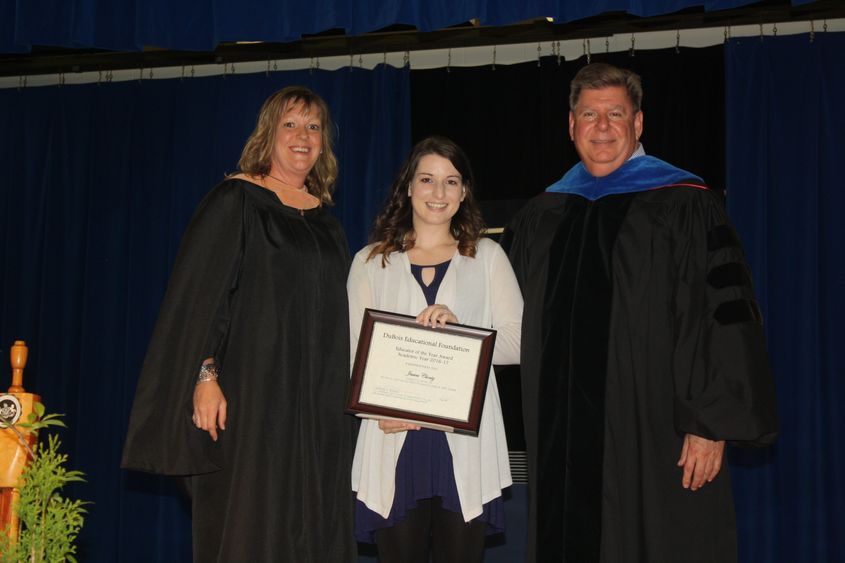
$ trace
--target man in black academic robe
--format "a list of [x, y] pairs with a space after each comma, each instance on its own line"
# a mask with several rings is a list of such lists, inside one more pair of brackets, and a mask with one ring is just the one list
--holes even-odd
[[529, 562], [724, 563], [737, 560], [736, 536], [730, 479], [724, 459], [725, 441], [770, 444], [777, 432], [775, 397], [766, 354], [762, 321], [738, 237], [729, 223], [720, 199], [694, 175], [645, 154], [639, 140], [643, 126], [640, 83], [637, 74], [600, 63], [582, 68], [571, 84], [569, 131], [582, 161], [518, 214], [503, 237], [525, 297], [522, 339], [523, 406], [529, 465]]

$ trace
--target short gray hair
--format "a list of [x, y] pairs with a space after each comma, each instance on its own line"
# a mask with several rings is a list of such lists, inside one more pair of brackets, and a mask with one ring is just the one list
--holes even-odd
[[570, 93], [569, 102], [570, 110], [574, 111], [578, 103], [582, 89], [600, 89], [615, 86], [620, 86], [625, 88], [632, 105], [635, 114], [640, 111], [643, 94], [640, 76], [632, 71], [604, 63], [594, 63], [581, 68], [570, 83]]

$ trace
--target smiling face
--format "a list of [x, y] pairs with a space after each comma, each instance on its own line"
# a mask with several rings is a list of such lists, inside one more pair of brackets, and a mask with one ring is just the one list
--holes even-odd
[[276, 129], [274, 145], [271, 157], [270, 175], [277, 177], [294, 186], [300, 186], [304, 184], [305, 179], [320, 156], [322, 144], [322, 120], [319, 110], [305, 106], [300, 101], [289, 106], [282, 115]]
[[448, 230], [452, 218], [458, 210], [464, 198], [464, 189], [462, 177], [450, 160], [437, 154], [428, 154], [421, 157], [409, 186], [409, 191], [413, 213], [413, 219], [414, 231], [425, 225], [444, 225]]
[[635, 112], [624, 86], [611, 86], [607, 88], [582, 90], [574, 110], [569, 113], [569, 134], [587, 171], [594, 176], [599, 177], [608, 175], [624, 164], [637, 148], [643, 125], [643, 115], [641, 111]]

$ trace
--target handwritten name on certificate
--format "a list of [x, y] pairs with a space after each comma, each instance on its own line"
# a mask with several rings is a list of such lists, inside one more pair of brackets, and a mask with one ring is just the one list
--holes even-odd
[[420, 413], [456, 420], [465, 421], [469, 419], [476, 374], [482, 342], [476, 338], [417, 329], [378, 321], [374, 323], [372, 339], [367, 360], [367, 374], [363, 381], [359, 399], [361, 403]]

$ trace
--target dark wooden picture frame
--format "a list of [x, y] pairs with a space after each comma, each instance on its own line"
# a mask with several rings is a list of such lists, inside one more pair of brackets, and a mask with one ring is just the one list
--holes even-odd
[[[397, 419], [412, 422], [426, 427], [474, 436], [478, 433], [496, 336], [496, 330], [449, 323], [444, 327], [435, 328], [422, 326], [412, 316], [370, 309], [366, 309], [363, 316], [357, 350], [352, 372], [350, 389], [346, 411], [364, 418], [387, 419]], [[368, 403], [361, 400], [362, 387], [373, 362], [379, 362], [383, 358], [369, 357], [374, 336], [378, 338], [374, 330], [377, 322], [411, 329], [427, 342], [447, 343], [442, 347], [448, 349], [449, 338], [454, 336], [480, 340], [480, 346], [474, 372], [471, 396], [466, 405], [466, 417], [454, 418], [435, 415], [422, 408], [418, 411], [393, 407], [389, 405]], [[465, 403], [459, 403], [462, 409]]]

